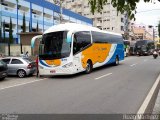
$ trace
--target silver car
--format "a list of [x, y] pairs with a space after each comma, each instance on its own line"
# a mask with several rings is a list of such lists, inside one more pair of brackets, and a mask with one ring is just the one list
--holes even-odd
[[22, 57], [5, 57], [7, 58], [2, 58], [2, 61], [6, 63], [8, 67], [7, 73], [9, 74], [7, 75], [17, 75], [21, 78], [26, 76], [27, 75], [32, 75], [36, 70], [36, 66], [35, 62], [28, 58]]

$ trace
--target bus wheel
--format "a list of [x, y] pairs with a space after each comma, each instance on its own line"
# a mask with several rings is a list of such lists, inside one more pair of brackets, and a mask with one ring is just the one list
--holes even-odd
[[119, 65], [119, 58], [120, 57], [116, 56], [115, 63], [115, 65]]
[[89, 74], [92, 70], [93, 66], [91, 61], [90, 60], [87, 62], [86, 69], [86, 73]]

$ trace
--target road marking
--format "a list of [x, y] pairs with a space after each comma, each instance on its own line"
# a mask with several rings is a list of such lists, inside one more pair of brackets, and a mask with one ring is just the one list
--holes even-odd
[[138, 64], [136, 63], [129, 66], [131, 66], [132, 67]]
[[[156, 91], [157, 90], [159, 90], [158, 86], [160, 83], [160, 75], [159, 75], [152, 87], [149, 92], [143, 103], [139, 109], [137, 113], [138, 114], [145, 114], [146, 111], [148, 106], [150, 103], [151, 101], [152, 103], [151, 99], [153, 98]], [[142, 117], [142, 116], [141, 115], [141, 117]]]
[[108, 74], [100, 76], [100, 77], [95, 78], [95, 80], [97, 80], [107, 76], [112, 75], [112, 73], [108, 73]]
[[0, 91], [6, 89], [16, 87], [28, 84], [36, 82], [39, 82], [44, 80], [48, 78], [43, 78], [45, 79], [41, 79], [28, 82], [20, 84], [15, 85], [2, 88], [0, 88]]

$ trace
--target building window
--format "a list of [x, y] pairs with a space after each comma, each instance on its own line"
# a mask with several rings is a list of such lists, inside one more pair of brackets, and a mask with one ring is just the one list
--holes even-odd
[[110, 21], [110, 19], [107, 19], [107, 21]]
[[124, 29], [124, 26], [121, 26], [121, 31], [125, 30]]
[[122, 17], [121, 20], [122, 24], [124, 21], [124, 19]]

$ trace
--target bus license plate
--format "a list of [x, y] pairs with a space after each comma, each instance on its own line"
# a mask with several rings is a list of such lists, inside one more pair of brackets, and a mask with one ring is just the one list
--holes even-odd
[[55, 70], [51, 70], [50, 73], [56, 73], [56, 71]]

